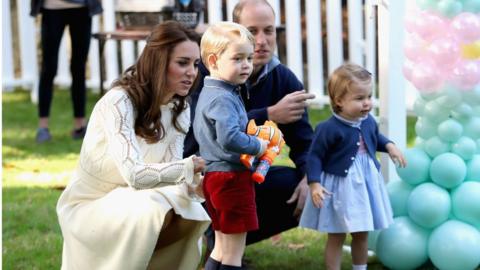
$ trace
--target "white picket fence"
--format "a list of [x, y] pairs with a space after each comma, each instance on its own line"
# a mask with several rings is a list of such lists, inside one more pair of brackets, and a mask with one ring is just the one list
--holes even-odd
[[[405, 146], [405, 83], [401, 74], [403, 55], [401, 48], [403, 41], [403, 17], [406, 3], [402, 1], [372, 0], [347, 0], [348, 24], [348, 59], [344, 59], [342, 0], [269, 0], [277, 15], [276, 25], [284, 25], [286, 33], [286, 63], [302, 82], [308, 85], [308, 91], [317, 95], [313, 105], [322, 105], [329, 101], [325, 93], [324, 61], [329, 73], [346, 60], [365, 66], [378, 80], [380, 88], [380, 123], [385, 132], [400, 146]], [[36, 101], [39, 66], [37, 51], [39, 32], [35, 19], [29, 16], [30, 0], [2, 0], [2, 69], [2, 88], [5, 92], [17, 86], [32, 90], [32, 101]], [[206, 24], [224, 20], [231, 20], [231, 11], [238, 0], [226, 0], [226, 6], [219, 0], [207, 0], [208, 15], [204, 20]], [[115, 29], [115, 0], [103, 0], [104, 11], [101, 16], [95, 16], [93, 22], [93, 33], [100, 31], [110, 31]], [[70, 85], [68, 39], [65, 34], [60, 47], [59, 66], [55, 82], [59, 86]], [[105, 88], [118, 76], [117, 43], [110, 41], [105, 45], [106, 73]], [[89, 57], [89, 72], [87, 86], [98, 90], [99, 79], [98, 40], [92, 39]], [[122, 41], [122, 63], [125, 68], [135, 61], [133, 54], [133, 41]], [[323, 58], [322, 17], [321, 6], [323, 2], [326, 9], [326, 59]], [[18, 27], [18, 48], [13, 48], [12, 21], [16, 20]], [[306, 59], [303, 59], [302, 38], [302, 31], [306, 33]], [[14, 51], [19, 55], [20, 63], [19, 72], [15, 72]], [[11, 13], [11, 1], [16, 1], [16, 13]], [[305, 29], [302, 29], [302, 17], [305, 17]], [[140, 51], [145, 43], [141, 41], [138, 45]], [[223, 16], [222, 9], [226, 10], [227, 18]], [[284, 9], [284, 23], [280, 20]], [[379, 32], [377, 45], [377, 28]], [[396, 125], [388, 125], [389, 121]], [[304, 10], [300, 9], [303, 2]]]

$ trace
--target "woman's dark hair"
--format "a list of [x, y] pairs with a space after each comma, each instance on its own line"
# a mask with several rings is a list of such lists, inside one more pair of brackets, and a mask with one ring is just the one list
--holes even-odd
[[[119, 79], [113, 82], [112, 87], [121, 87], [126, 91], [131, 100], [136, 111], [135, 128], [135, 133], [139, 136], [143, 138], [149, 143], [155, 143], [162, 139], [165, 135], [165, 129], [161, 122], [161, 112], [160, 107], [166, 95], [167, 75], [170, 57], [175, 47], [180, 43], [187, 41], [193, 41], [199, 44], [199, 36], [195, 31], [184, 26], [180, 22], [168, 21], [154, 27], [151, 34], [147, 40], [146, 45], [136, 63], [128, 68], [126, 70]], [[187, 107], [186, 97], [175, 95], [172, 119], [173, 126], [180, 132], [187, 133], [182, 129], [177, 121], [178, 116]]]

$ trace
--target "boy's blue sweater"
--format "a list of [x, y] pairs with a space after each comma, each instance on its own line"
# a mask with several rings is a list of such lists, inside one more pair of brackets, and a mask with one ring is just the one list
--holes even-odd
[[239, 87], [217, 79], [205, 77], [203, 89], [199, 97], [195, 112], [195, 117], [193, 123], [195, 137], [200, 145], [200, 154], [206, 161], [207, 171], [237, 171], [246, 170], [245, 166], [240, 163], [240, 154], [245, 153], [245, 154], [256, 155], [260, 150], [260, 143], [256, 138], [245, 133], [248, 120], [247, 116], [239, 91]]
[[308, 155], [307, 168], [307, 174], [308, 182], [320, 182], [320, 176], [322, 172], [344, 177], [348, 174], [348, 170], [352, 164], [358, 151], [360, 145], [359, 138], [361, 134], [369, 155], [374, 161], [378, 170], [381, 167], [375, 155], [376, 151], [387, 152], [386, 145], [391, 141], [380, 133], [375, 119], [370, 114], [366, 119], [361, 122], [360, 128], [356, 128], [349, 125], [332, 116], [327, 120], [317, 125], [315, 132], [313, 141]]
[[[263, 125], [265, 120], [268, 118], [267, 107], [274, 105], [286, 95], [295, 91], [304, 89], [303, 85], [299, 82], [295, 75], [285, 66], [280, 63], [277, 58], [273, 58], [264, 68], [256, 83], [252, 84], [248, 83], [242, 86], [241, 92], [249, 120], [255, 118], [257, 125]], [[277, 124], [282, 132], [285, 140], [290, 149], [289, 155], [291, 159], [295, 164], [297, 169], [301, 170], [305, 175], [306, 171], [306, 163], [307, 155], [313, 135], [313, 131], [308, 119], [308, 117], [306, 109], [301, 119], [293, 123], [287, 124]], [[192, 93], [191, 107], [195, 108], [203, 83], [203, 78], [209, 74], [207, 69], [200, 63], [198, 79], [199, 85]], [[184, 157], [198, 152], [198, 145], [190, 129], [185, 142], [185, 148]], [[194, 114], [194, 108], [190, 111]]]

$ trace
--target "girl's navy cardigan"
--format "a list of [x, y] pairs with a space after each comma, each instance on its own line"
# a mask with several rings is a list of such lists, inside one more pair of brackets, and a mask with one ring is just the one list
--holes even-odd
[[348, 174], [348, 170], [352, 164], [358, 151], [360, 145], [359, 136], [361, 134], [365, 143], [368, 153], [375, 163], [378, 170], [381, 167], [375, 155], [376, 151], [387, 152], [386, 145], [391, 142], [388, 138], [379, 133], [377, 124], [374, 118], [370, 114], [366, 119], [362, 121], [360, 128], [356, 128], [349, 125], [332, 116], [327, 120], [317, 125], [307, 159], [307, 172], [308, 182], [320, 182], [320, 176], [322, 172], [344, 177]]

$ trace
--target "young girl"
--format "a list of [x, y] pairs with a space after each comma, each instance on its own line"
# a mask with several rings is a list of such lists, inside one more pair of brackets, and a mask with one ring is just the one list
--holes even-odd
[[402, 154], [394, 144], [380, 133], [374, 118], [369, 114], [372, 108], [371, 93], [371, 74], [362, 67], [352, 64], [345, 64], [334, 71], [328, 82], [328, 91], [333, 112], [333, 116], [317, 126], [307, 161], [307, 174], [310, 191], [300, 222], [300, 226], [328, 233], [328, 238], [325, 251], [326, 269], [340, 269], [342, 248], [347, 232], [352, 234], [352, 248], [353, 270], [361, 270], [367, 268], [367, 240], [368, 232], [388, 227], [392, 222], [392, 211], [380, 170], [380, 165], [375, 156], [376, 151], [387, 152], [395, 163], [403, 167], [407, 164]]

